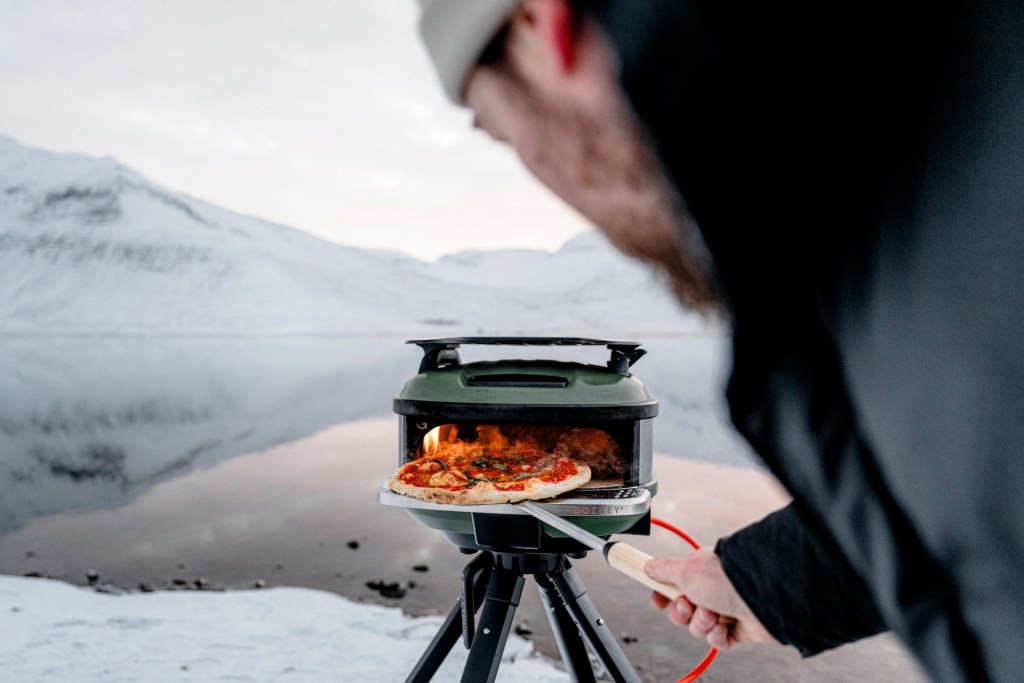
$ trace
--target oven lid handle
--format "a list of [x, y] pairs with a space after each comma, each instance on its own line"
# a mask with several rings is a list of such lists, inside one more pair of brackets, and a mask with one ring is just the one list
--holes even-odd
[[423, 349], [424, 353], [418, 370], [420, 374], [446, 368], [452, 368], [461, 366], [461, 360], [457, 350], [459, 343], [442, 340], [433, 341], [429, 340], [412, 340], [406, 343], [415, 343]]
[[631, 343], [627, 344], [611, 343], [607, 345], [611, 352], [611, 358], [608, 362], [608, 366], [611, 371], [626, 377], [630, 377], [630, 368], [634, 364], [642, 357], [647, 354], [647, 350]]
[[638, 342], [575, 337], [517, 337], [490, 336], [486, 337], [459, 337], [407, 340], [406, 344], [416, 344], [423, 349], [424, 355], [419, 368], [420, 373], [447, 368], [458, 367], [461, 363], [457, 349], [461, 345], [570, 346], [584, 346], [605, 345], [611, 352], [611, 357], [607, 363], [608, 370], [625, 377], [630, 377], [630, 367], [648, 352]]

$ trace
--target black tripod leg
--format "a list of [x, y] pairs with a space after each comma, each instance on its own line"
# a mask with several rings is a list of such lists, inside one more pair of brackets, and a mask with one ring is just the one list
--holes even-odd
[[617, 683], [641, 683], [641, 680], [624, 654], [613, 635], [587, 594], [586, 587], [566, 560], [561, 570], [552, 572], [549, 576], [561, 599], [591, 649], [604, 665], [610, 677]]
[[559, 651], [571, 677], [572, 683], [597, 683], [582, 636], [558, 594], [548, 575], [538, 573], [535, 577], [555, 638]]
[[491, 574], [494, 557], [488, 553], [481, 553], [464, 568], [462, 575], [461, 600], [462, 609], [461, 615], [463, 639], [466, 649], [470, 649], [475, 632], [474, 617], [484, 595], [484, 589]]
[[462, 603], [461, 599], [456, 602], [454, 607], [413, 670], [406, 679], [406, 683], [428, 683], [442, 664], [462, 633]]
[[496, 677], [501, 658], [511, 627], [515, 610], [519, 603], [525, 579], [523, 575], [513, 570], [505, 569], [499, 566], [494, 568], [490, 578], [478, 626], [463, 674], [462, 683], [493, 683]]
[[[471, 591], [464, 585], [462, 595], [456, 602], [449, 615], [412, 671], [406, 679], [406, 683], [429, 683], [463, 632], [467, 608], [472, 613], [483, 598], [492, 559], [490, 555], [481, 554], [468, 564], [464, 571], [464, 580], [468, 578], [471, 582]], [[467, 606], [464, 601], [468, 598], [472, 600], [472, 604]]]

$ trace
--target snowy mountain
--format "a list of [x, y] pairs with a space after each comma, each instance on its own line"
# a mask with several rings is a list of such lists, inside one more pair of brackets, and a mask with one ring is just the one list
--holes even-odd
[[232, 212], [158, 186], [112, 159], [44, 152], [0, 136], [0, 334], [321, 334], [394, 333], [408, 336], [462, 334], [580, 334], [622, 336], [702, 331], [709, 326], [703, 318], [682, 311], [648, 269], [620, 255], [597, 232], [580, 235], [555, 253], [519, 250], [458, 253], [429, 264], [400, 253], [343, 247], [296, 230]]
[[[301, 438], [340, 422], [390, 416], [390, 400], [418, 365], [419, 350], [402, 342], [410, 337], [467, 334], [558, 334], [635, 337], [651, 349], [643, 375], [675, 419], [658, 433], [665, 451], [728, 461], [736, 448], [716, 423], [720, 412], [714, 389], [725, 346], [705, 320], [681, 311], [648, 270], [617, 254], [597, 232], [580, 235], [555, 253], [519, 250], [458, 253], [430, 264], [399, 253], [356, 249], [325, 242], [300, 231], [241, 215], [162, 189], [113, 160], [39, 151], [0, 136], [0, 483], [0, 536], [42, 515], [120, 505], [161, 482], [235, 457]], [[677, 341], [666, 334], [708, 332]]]

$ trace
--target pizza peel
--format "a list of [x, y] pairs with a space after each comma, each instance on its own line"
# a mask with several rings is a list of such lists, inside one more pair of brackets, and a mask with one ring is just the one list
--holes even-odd
[[610, 566], [634, 580], [672, 600], [683, 595], [678, 587], [656, 581], [645, 574], [644, 566], [652, 557], [633, 546], [623, 542], [608, 541], [546, 510], [532, 501], [523, 501], [513, 504], [544, 523], [591, 548], [600, 551]]

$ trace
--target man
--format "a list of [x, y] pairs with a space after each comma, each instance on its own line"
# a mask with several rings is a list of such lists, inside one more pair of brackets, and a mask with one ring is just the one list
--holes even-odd
[[733, 367], [727, 394], [734, 423], [794, 496], [794, 504], [685, 560], [655, 559], [647, 573], [682, 587], [685, 597], [669, 607], [670, 618], [718, 647], [776, 639], [811, 654], [891, 627], [902, 637], [937, 681], [1016, 681], [1024, 670], [1024, 419], [1024, 8], [1017, 2], [736, 4], [688, 0], [423, 0], [422, 34], [449, 97], [473, 109], [478, 127], [512, 146], [532, 173], [593, 221], [623, 250], [660, 266], [685, 304], [724, 311], [733, 325]]

